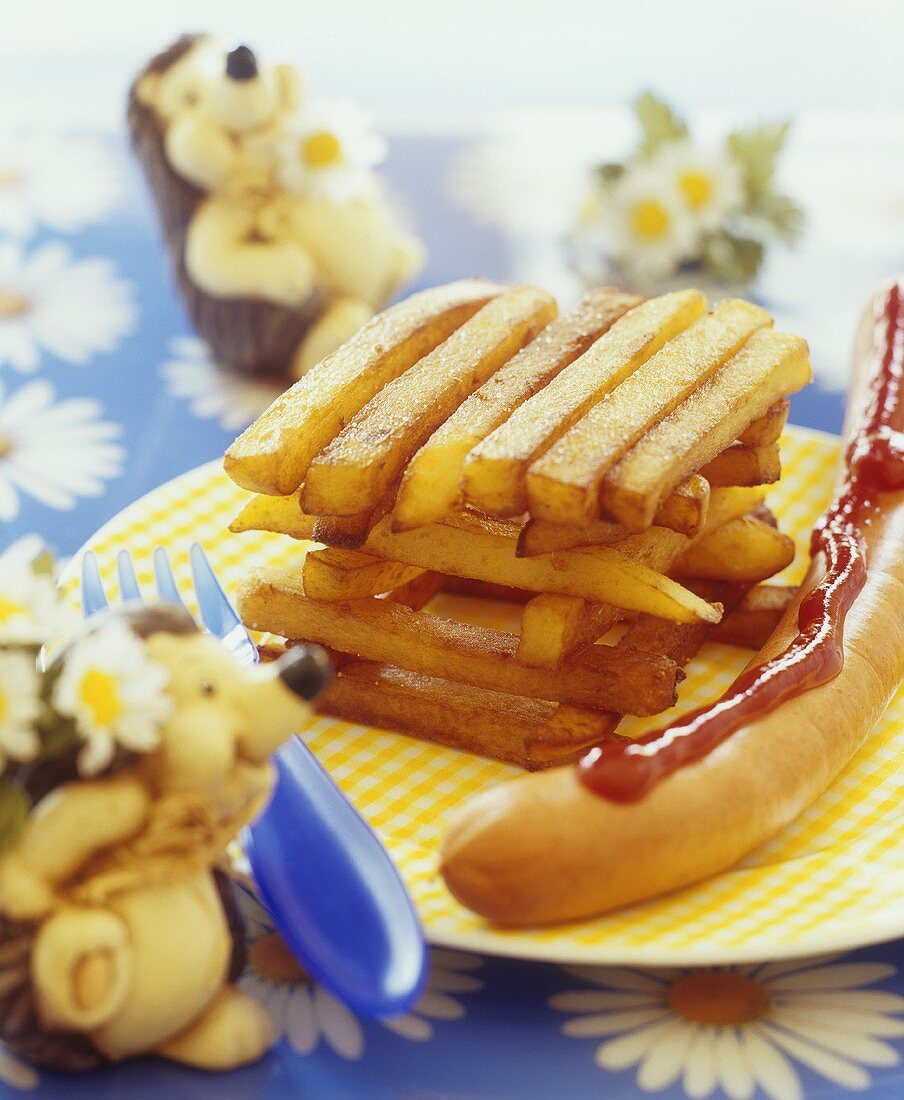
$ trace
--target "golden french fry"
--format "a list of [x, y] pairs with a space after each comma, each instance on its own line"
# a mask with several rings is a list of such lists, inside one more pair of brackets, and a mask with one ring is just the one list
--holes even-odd
[[581, 652], [605, 635], [621, 618], [621, 611], [610, 606], [563, 595], [539, 594], [524, 606], [517, 657], [520, 663], [533, 668], [557, 669], [573, 655]]
[[738, 442], [746, 445], [759, 447], [778, 442], [786, 423], [790, 408], [790, 400], [786, 398], [771, 406], [765, 414], [751, 422], [748, 426], [738, 437]]
[[[520, 530], [517, 555], [526, 557], [584, 546], [611, 545], [628, 537], [632, 533], [619, 524], [605, 520], [595, 520], [584, 526], [565, 525], [538, 519], [529, 519]], [[710, 493], [709, 483], [700, 475], [693, 475], [662, 502], [654, 518], [654, 525], [665, 527], [690, 537], [697, 536], [705, 521]]]
[[759, 585], [748, 592], [743, 599], [722, 621], [713, 628], [710, 636], [713, 641], [755, 650], [760, 649], [772, 634], [785, 611], [795, 598], [798, 590], [794, 586]]
[[[453, 748], [507, 761], [531, 770], [574, 759], [591, 744], [610, 735], [615, 724], [611, 718], [576, 721], [574, 714], [569, 713], [548, 731], [558, 709], [553, 703], [495, 692], [422, 675], [388, 665], [361, 661], [346, 663], [316, 703], [317, 710], [352, 722], [406, 732]], [[573, 747], [565, 743], [564, 734], [572, 726], [577, 740]], [[536, 741], [539, 752], [530, 746]]]
[[314, 456], [388, 383], [432, 351], [503, 289], [485, 280], [465, 280], [418, 293], [378, 315], [341, 348], [313, 368], [279, 398], [230, 446], [225, 457], [225, 470], [242, 487], [263, 493], [286, 496], [298, 489]]
[[718, 527], [688, 549], [675, 561], [672, 572], [678, 576], [752, 583], [761, 581], [781, 571], [793, 560], [795, 551], [793, 540], [762, 520], [746, 516]]
[[611, 646], [593, 646], [568, 665], [552, 671], [522, 666], [516, 659], [518, 640], [514, 635], [423, 613], [380, 599], [350, 599], [339, 603], [306, 597], [308, 585], [287, 571], [271, 569], [256, 571], [242, 586], [238, 600], [242, 619], [254, 629], [312, 642], [362, 658], [389, 663], [424, 674], [518, 695], [640, 714], [656, 714], [674, 703], [677, 668], [670, 659], [636, 651], [617, 654]]
[[[757, 329], [772, 323], [766, 311], [740, 300], [730, 299], [719, 303], [712, 312], [678, 335], [583, 416], [556, 444], [533, 462], [527, 472], [526, 485], [530, 515], [562, 523], [584, 524], [598, 514], [600, 488], [606, 475], [630, 448], [730, 359]], [[695, 470], [691, 466], [673, 482], [673, 486]]]
[[729, 447], [704, 466], [701, 471], [714, 486], [754, 486], [776, 483], [781, 477], [781, 464], [779, 446], [775, 444], [755, 448], [736, 443]]
[[420, 611], [446, 586], [448, 578], [443, 574], [433, 571], [426, 571], [385, 594], [384, 598], [389, 602], [401, 604], [415, 611]]
[[466, 500], [486, 513], [500, 516], [521, 515], [527, 508], [525, 477], [528, 466], [586, 413], [589, 408], [622, 383], [634, 371], [705, 312], [706, 300], [699, 291], [680, 291], [642, 303], [623, 316], [581, 356], [562, 371], [549, 384], [517, 408], [509, 418], [468, 454], [462, 476], [462, 488]]
[[453, 576], [449, 575], [446, 579], [443, 590], [447, 592], [467, 597], [522, 605], [532, 599], [532, 594], [528, 591], [514, 588], [501, 584]]
[[600, 490], [600, 503], [604, 511], [632, 530], [641, 530], [650, 524], [658, 504], [691, 470], [697, 470], [713, 484], [755, 484], [759, 482], [714, 480], [706, 464], [717, 458], [747, 426], [785, 394], [801, 388], [812, 375], [805, 341], [767, 329], [759, 329], [730, 361], [644, 436], [607, 475]]
[[574, 311], [554, 321], [458, 407], [411, 459], [403, 476], [393, 514], [393, 527], [398, 530], [410, 529], [442, 518], [452, 509], [460, 495], [459, 483], [466, 455], [506, 419], [521, 404], [542, 388], [565, 367], [576, 359], [621, 316], [641, 300], [608, 287], [588, 292]]
[[301, 511], [298, 493], [285, 496], [275, 496], [260, 494], [251, 497], [228, 526], [231, 533], [238, 533], [259, 530], [288, 535], [293, 538], [301, 540], [314, 540], [315, 517], [306, 514]]
[[312, 550], [305, 557], [303, 567], [303, 590], [312, 598], [327, 601], [348, 600], [387, 592], [420, 576], [422, 570], [358, 552], [330, 548], [322, 550]]
[[311, 462], [302, 489], [301, 503], [309, 513], [349, 515], [375, 507], [401, 473], [412, 456], [461, 403], [556, 316], [556, 301], [545, 291], [521, 285], [493, 299], [443, 343], [400, 376], [387, 384]]
[[527, 733], [523, 739], [531, 770], [569, 763], [577, 760], [586, 750], [603, 741], [618, 740], [616, 729], [622, 716], [616, 713], [575, 707], [565, 704], [559, 704], [552, 716], [540, 731]]

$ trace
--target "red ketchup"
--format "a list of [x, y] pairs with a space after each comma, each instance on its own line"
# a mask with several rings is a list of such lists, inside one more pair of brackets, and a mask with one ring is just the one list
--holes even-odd
[[798, 633], [783, 652], [742, 672], [722, 698], [636, 740], [604, 743], [591, 749], [578, 763], [580, 782], [599, 795], [615, 802], [637, 802], [663, 778], [705, 757], [741, 727], [775, 709], [781, 702], [835, 678], [844, 664], [843, 633], [845, 617], [866, 582], [867, 564], [863, 534], [880, 506], [880, 493], [904, 489], [904, 280], [897, 281], [888, 290], [876, 309], [870, 384], [863, 413], [855, 426], [845, 457], [845, 480], [829, 509], [811, 536], [811, 555], [823, 554], [826, 569], [822, 580], [805, 595], [798, 608]]

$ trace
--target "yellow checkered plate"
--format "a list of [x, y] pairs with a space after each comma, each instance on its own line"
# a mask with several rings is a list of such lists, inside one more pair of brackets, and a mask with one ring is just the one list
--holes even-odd
[[[674, 895], [590, 922], [531, 932], [498, 931], [456, 904], [437, 873], [437, 849], [449, 811], [470, 794], [517, 774], [516, 768], [381, 730], [324, 718], [312, 721], [302, 736], [383, 839], [406, 879], [431, 942], [493, 953], [556, 961], [649, 965], [729, 963], [847, 948], [904, 934], [904, 694], [902, 690], [865, 748], [853, 759], [837, 782], [802, 818], [731, 871]], [[176, 478], [126, 509], [90, 540], [110, 592], [115, 592], [114, 554], [123, 547], [132, 552], [140, 580], [152, 591], [152, 551], [157, 544], [167, 547], [183, 591], [190, 592], [188, 550], [191, 541], [200, 541], [228, 592], [233, 592], [248, 564], [290, 564], [304, 554], [304, 546], [279, 536], [255, 533], [233, 536], [225, 528], [248, 495], [230, 483], [216, 462]], [[808, 531], [830, 496], [838, 450], [836, 438], [792, 427], [783, 438], [785, 478], [771, 493], [768, 501], [799, 545], [799, 560], [788, 572], [797, 580], [804, 567]], [[711, 644], [689, 666], [678, 711], [696, 706], [724, 690], [748, 657], [746, 652]], [[460, 618], [513, 630], [511, 610], [498, 604], [441, 595], [439, 603]], [[77, 596], [78, 555], [67, 573], [66, 590]], [[638, 731], [647, 720], [633, 719], [623, 728]]]

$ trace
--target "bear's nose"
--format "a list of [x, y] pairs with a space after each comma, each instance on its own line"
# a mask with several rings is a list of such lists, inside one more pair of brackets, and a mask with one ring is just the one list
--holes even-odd
[[254, 79], [258, 73], [258, 66], [256, 57], [253, 51], [245, 45], [240, 45], [227, 54], [226, 61], [226, 74], [231, 80], [242, 81]]
[[277, 663], [280, 678], [293, 693], [306, 701], [311, 701], [319, 694], [332, 677], [332, 666], [325, 650], [316, 645], [296, 647], [284, 654]]

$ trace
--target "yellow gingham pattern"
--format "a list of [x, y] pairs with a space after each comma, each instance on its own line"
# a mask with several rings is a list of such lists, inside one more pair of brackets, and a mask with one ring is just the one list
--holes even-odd
[[[384, 731], [323, 718], [313, 720], [303, 737], [378, 832], [401, 870], [433, 942], [505, 954], [569, 961], [647, 964], [745, 961], [838, 948], [904, 934], [904, 693], [902, 689], [877, 731], [832, 787], [801, 819], [730, 871], [679, 893], [595, 921], [533, 932], [500, 932], [459, 906], [446, 891], [437, 871], [437, 849], [448, 812], [469, 795], [518, 773], [514, 767]], [[191, 592], [188, 546], [200, 541], [228, 592], [234, 592], [247, 564], [289, 564], [301, 558], [305, 547], [284, 537], [262, 533], [230, 535], [225, 527], [247, 497], [212, 463], [167, 484], [124, 511], [92, 540], [109, 593], [115, 593], [115, 553], [123, 547], [132, 552], [140, 581], [152, 592], [151, 552], [156, 545], [166, 545], [183, 592]], [[769, 502], [801, 549], [798, 561], [788, 569], [788, 579], [797, 580], [804, 569], [808, 531], [831, 493], [838, 442], [821, 434], [790, 428], [782, 441], [786, 478], [770, 492]], [[713, 643], [690, 663], [677, 712], [700, 704], [726, 688], [749, 654]], [[505, 606], [443, 595], [433, 606], [478, 623], [517, 630], [517, 619]], [[65, 587], [76, 596], [78, 556], [71, 565]], [[651, 720], [629, 719], [622, 729], [637, 732]]]

